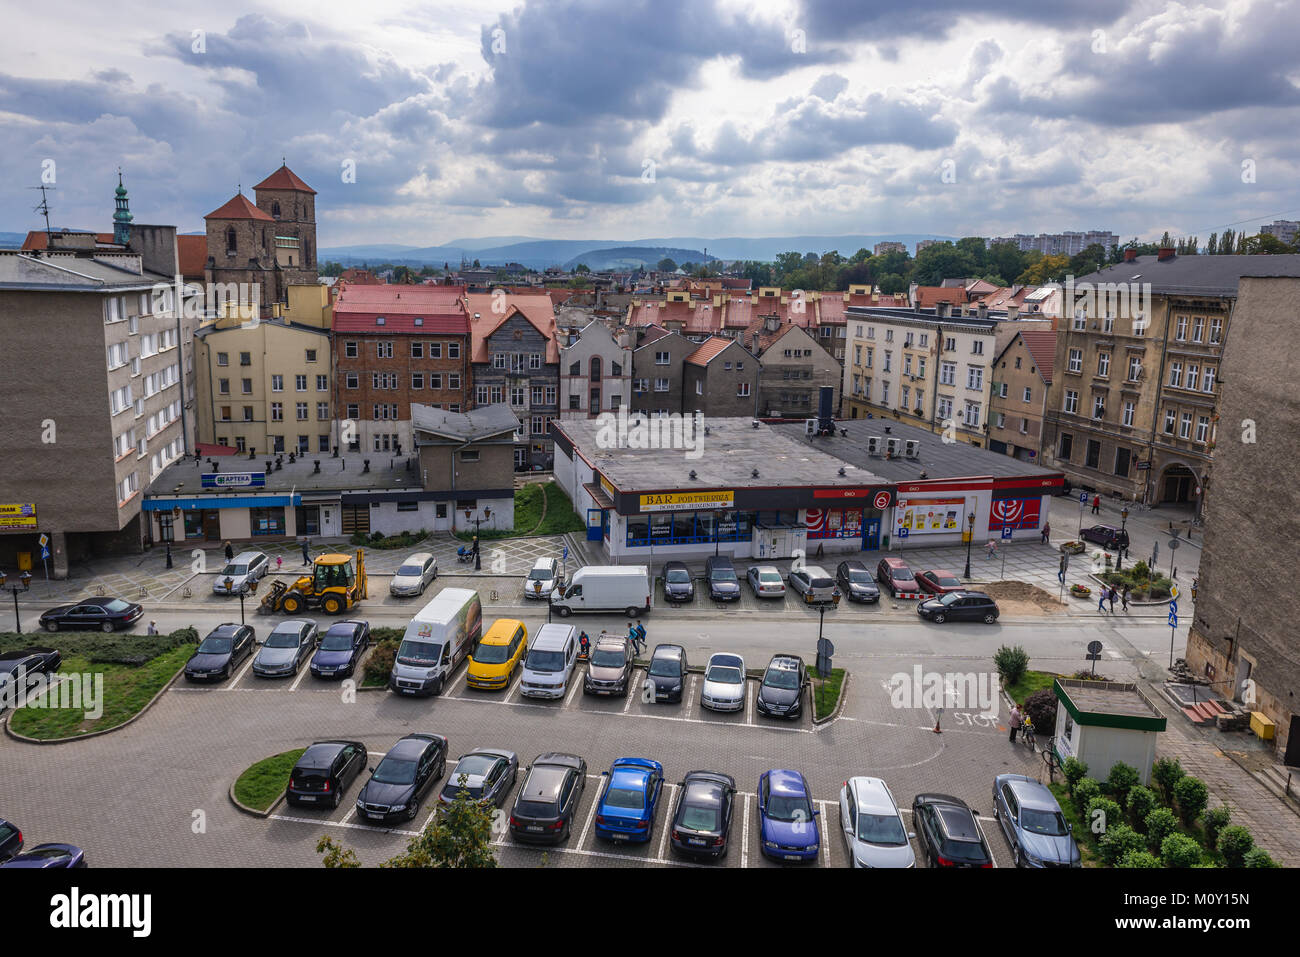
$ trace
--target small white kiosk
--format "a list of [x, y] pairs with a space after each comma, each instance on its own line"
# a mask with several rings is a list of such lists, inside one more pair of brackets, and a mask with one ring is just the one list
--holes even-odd
[[1115, 763], [1122, 762], [1136, 768], [1143, 785], [1149, 785], [1151, 767], [1155, 757], [1157, 735], [1166, 729], [1166, 718], [1136, 684], [1116, 682], [1057, 678], [1052, 686], [1058, 701], [1053, 747], [1061, 762], [1070, 756], [1088, 764], [1088, 777], [1104, 781]]

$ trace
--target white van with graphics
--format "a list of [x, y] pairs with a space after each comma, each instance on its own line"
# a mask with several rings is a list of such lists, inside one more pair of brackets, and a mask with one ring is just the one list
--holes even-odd
[[389, 680], [389, 687], [395, 692], [412, 695], [439, 694], [461, 662], [476, 645], [481, 636], [482, 624], [481, 603], [477, 591], [461, 588], [444, 588], [413, 617], [399, 646]]
[[565, 696], [577, 662], [578, 650], [577, 630], [573, 626], [553, 623], [542, 626], [536, 634], [526, 654], [521, 680], [520, 693], [529, 697], [559, 699]]
[[574, 612], [599, 612], [624, 614], [629, 617], [637, 617], [648, 613], [651, 607], [652, 590], [648, 568], [644, 566], [587, 566], [576, 570], [563, 589], [556, 587], [551, 596], [551, 603], [555, 612], [563, 618]]

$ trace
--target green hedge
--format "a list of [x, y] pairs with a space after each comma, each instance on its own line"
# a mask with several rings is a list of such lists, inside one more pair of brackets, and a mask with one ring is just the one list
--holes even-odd
[[197, 644], [199, 640], [198, 632], [190, 626], [167, 634], [154, 636], [127, 632], [63, 632], [38, 635], [30, 634], [0, 633], [0, 653], [19, 650], [33, 645], [56, 647], [65, 658], [83, 658], [93, 663], [141, 665], [174, 648], [188, 644]]

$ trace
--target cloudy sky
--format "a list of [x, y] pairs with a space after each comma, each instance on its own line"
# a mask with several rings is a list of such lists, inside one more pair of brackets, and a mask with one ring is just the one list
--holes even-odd
[[1182, 3], [1165, 0], [823, 0], [545, 0], [411, 3], [398, 0], [87, 2], [56, 1], [8, 8], [0, 49], [0, 231], [37, 228], [34, 186], [54, 175], [53, 225], [108, 229], [117, 167], [123, 168], [136, 220], [203, 229], [203, 215], [277, 168], [282, 158], [317, 191], [320, 245], [390, 242], [431, 245], [466, 237], [618, 238], [873, 233], [998, 234], [1109, 227], [1125, 236], [1200, 235], [1240, 222], [1252, 230], [1278, 213], [1300, 219], [1300, 0]]

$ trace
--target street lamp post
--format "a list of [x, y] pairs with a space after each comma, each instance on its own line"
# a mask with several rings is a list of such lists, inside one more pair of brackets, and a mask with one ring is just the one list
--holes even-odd
[[[241, 610], [241, 624], [245, 624], [245, 607], [244, 603], [245, 595], [245, 590], [241, 588], [238, 594]], [[228, 594], [233, 586], [233, 577], [225, 577], [224, 582]]]
[[968, 521], [968, 545], [964, 577], [969, 580], [971, 577], [971, 549], [973, 542], [973, 529], [976, 517], [973, 512], [968, 514], [967, 523]]
[[481, 570], [481, 557], [479, 543], [479, 533], [481, 521], [486, 520], [490, 518], [490, 507], [485, 507], [482, 511], [482, 517], [474, 516], [472, 509], [465, 509], [465, 516], [467, 521], [473, 521], [475, 525], [475, 533], [473, 547], [475, 562], [475, 571]]
[[15, 619], [16, 633], [22, 634], [19, 612], [18, 593], [28, 591], [32, 577], [30, 571], [23, 571], [19, 577], [21, 584], [7, 585], [7, 575], [0, 571], [0, 589], [6, 588], [14, 595]]
[[715, 539], [715, 557], [718, 557], [720, 553], [720, 526], [725, 512], [719, 508], [714, 511], [714, 526], [713, 530]]
[[[1122, 562], [1126, 546], [1124, 540], [1124, 534], [1122, 534], [1117, 554], [1116, 571], [1122, 570]], [[1122, 526], [1121, 532], [1126, 533], [1126, 522], [1129, 512], [1126, 505], [1121, 511]]]

